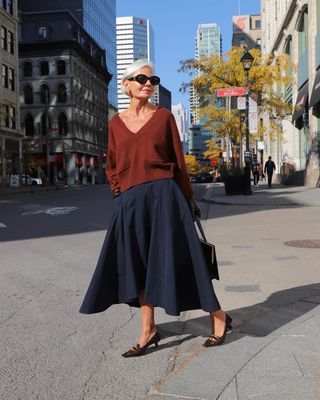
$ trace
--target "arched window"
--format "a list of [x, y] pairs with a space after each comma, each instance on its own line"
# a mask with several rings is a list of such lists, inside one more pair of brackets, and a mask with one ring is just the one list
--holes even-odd
[[63, 60], [60, 60], [56, 61], [56, 71], [58, 75], [65, 75], [66, 73], [66, 62]]
[[41, 76], [45, 76], [49, 75], [49, 65], [48, 61], [44, 61], [40, 62], [40, 74]]
[[51, 127], [51, 119], [49, 115], [48, 118], [48, 122], [47, 120], [46, 113], [43, 113], [41, 117], [41, 132], [42, 136], [46, 136], [47, 134], [47, 123], [49, 130]]
[[28, 114], [25, 119], [25, 135], [28, 136], [34, 136], [34, 119], [32, 115], [30, 114]]
[[26, 85], [24, 88], [24, 103], [27, 104], [33, 104], [33, 90], [31, 86], [30, 85]]
[[31, 62], [24, 62], [23, 67], [23, 71], [24, 77], [32, 77], [33, 71], [33, 67]]
[[66, 86], [64, 84], [60, 84], [58, 85], [57, 96], [57, 101], [61, 103], [65, 103], [67, 100], [67, 95]]
[[42, 104], [46, 104], [50, 102], [50, 94], [49, 87], [45, 84], [41, 86], [40, 91], [40, 101]]
[[299, 52], [299, 58], [305, 54], [308, 49], [308, 9], [306, 8], [300, 18], [298, 26], [298, 32]]
[[62, 112], [61, 112], [58, 117], [58, 123], [59, 135], [66, 136], [68, 132], [68, 121], [66, 115]]

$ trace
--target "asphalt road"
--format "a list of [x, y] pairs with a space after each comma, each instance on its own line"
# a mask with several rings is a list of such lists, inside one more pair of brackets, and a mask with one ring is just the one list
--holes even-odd
[[[107, 312], [89, 316], [79, 315], [78, 310], [95, 266], [113, 208], [110, 192], [106, 186], [69, 188], [65, 190], [31, 194], [7, 195], [0, 199], [0, 382], [0, 398], [8, 400], [60, 400], [126, 400], [143, 399], [152, 385], [166, 376], [174, 367], [176, 349], [182, 342], [179, 338], [183, 316], [176, 318], [167, 316], [160, 310], [156, 311], [157, 322], [164, 328], [158, 328], [164, 339], [160, 347], [162, 351], [152, 352], [145, 357], [130, 360], [121, 358], [121, 353], [136, 343], [140, 325], [139, 311], [123, 305], [111, 307]], [[196, 198], [202, 198], [206, 185], [196, 185]], [[203, 204], [203, 212], [207, 213], [208, 205]]]

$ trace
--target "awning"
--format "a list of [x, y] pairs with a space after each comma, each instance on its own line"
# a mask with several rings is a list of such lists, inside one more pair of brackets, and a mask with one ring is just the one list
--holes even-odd
[[298, 118], [302, 117], [308, 105], [308, 83], [307, 81], [298, 92], [297, 100], [296, 103], [292, 118], [292, 121], [296, 121]]
[[320, 102], [320, 68], [319, 68], [316, 73], [315, 81], [314, 84], [311, 95], [310, 102], [309, 106], [312, 107], [317, 103]]

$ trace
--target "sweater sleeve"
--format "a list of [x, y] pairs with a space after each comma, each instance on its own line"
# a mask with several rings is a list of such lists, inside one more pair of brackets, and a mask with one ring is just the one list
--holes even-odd
[[113, 131], [111, 125], [109, 125], [108, 140], [108, 148], [107, 159], [106, 172], [112, 191], [120, 187], [116, 172], [116, 149], [114, 136]]
[[176, 161], [176, 166], [175, 179], [180, 188], [187, 199], [191, 199], [193, 195], [193, 191], [188, 174], [186, 168], [184, 155], [181, 142], [180, 137], [175, 120], [173, 114], [170, 114], [169, 121], [170, 128], [174, 150], [175, 157]]

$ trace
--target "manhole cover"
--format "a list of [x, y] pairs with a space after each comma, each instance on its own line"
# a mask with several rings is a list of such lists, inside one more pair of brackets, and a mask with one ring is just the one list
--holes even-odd
[[289, 241], [285, 242], [285, 245], [292, 247], [305, 248], [320, 248], [320, 240], [292, 240], [294, 241]]

